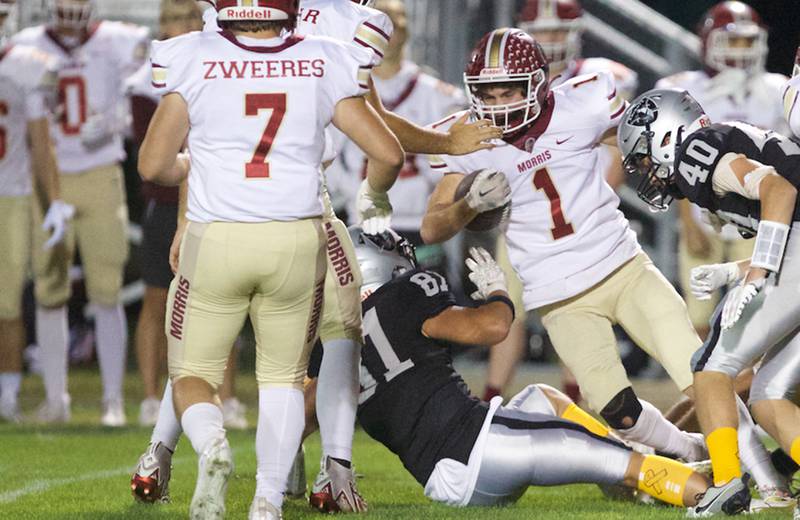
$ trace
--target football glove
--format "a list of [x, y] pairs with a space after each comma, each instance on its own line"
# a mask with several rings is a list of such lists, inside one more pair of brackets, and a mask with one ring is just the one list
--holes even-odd
[[361, 184], [358, 192], [356, 204], [358, 216], [358, 222], [365, 234], [378, 234], [388, 229], [391, 221], [392, 209], [387, 193], [374, 191], [366, 178]]
[[495, 170], [485, 169], [478, 173], [469, 190], [465, 197], [466, 202], [470, 208], [480, 213], [501, 207], [508, 203], [511, 197], [511, 188], [505, 175]]
[[762, 278], [738, 285], [729, 292], [722, 311], [721, 322], [722, 329], [731, 329], [740, 318], [744, 309], [763, 288], [766, 282], [766, 278]]
[[72, 219], [75, 213], [75, 207], [60, 200], [53, 200], [50, 205], [42, 223], [42, 230], [51, 233], [49, 238], [44, 245], [44, 249], [48, 250], [60, 243], [64, 238], [67, 228], [68, 221]]
[[691, 269], [690, 276], [690, 289], [692, 294], [699, 300], [706, 300], [710, 299], [713, 292], [722, 287], [728, 285], [737, 281], [740, 277], [738, 265], [734, 262], [727, 263], [704, 265]]
[[475, 300], [484, 300], [488, 298], [490, 294], [496, 291], [502, 291], [507, 292], [507, 287], [505, 275], [494, 259], [485, 249], [472, 247], [469, 251], [471, 258], [466, 258], [465, 263], [470, 272], [468, 276], [471, 281], [476, 285], [477, 290], [471, 294], [471, 298]]

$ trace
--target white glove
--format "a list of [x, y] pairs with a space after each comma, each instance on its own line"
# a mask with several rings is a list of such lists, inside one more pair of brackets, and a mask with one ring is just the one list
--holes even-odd
[[465, 264], [470, 271], [469, 278], [476, 286], [478, 290], [471, 294], [471, 298], [475, 300], [487, 299], [491, 293], [500, 290], [507, 292], [507, 287], [505, 275], [491, 255], [482, 247], [471, 247], [469, 251], [471, 258], [466, 259]]
[[366, 234], [378, 234], [389, 228], [391, 220], [392, 208], [387, 193], [375, 192], [369, 184], [366, 178], [362, 182], [357, 195], [356, 207], [358, 215], [358, 223]]
[[738, 285], [730, 291], [727, 297], [723, 308], [721, 320], [721, 325], [723, 329], [731, 329], [739, 319], [746, 305], [758, 294], [765, 284], [765, 279], [761, 278], [750, 282]]
[[706, 300], [710, 299], [713, 292], [722, 287], [737, 281], [740, 277], [738, 265], [734, 262], [727, 263], [704, 265], [691, 269], [690, 276], [690, 289], [692, 294], [699, 300]]
[[494, 209], [503, 206], [509, 202], [511, 197], [511, 188], [505, 175], [495, 170], [485, 169], [479, 172], [465, 197], [466, 202], [470, 208], [480, 213]]
[[54, 200], [51, 203], [42, 223], [42, 230], [52, 233], [44, 245], [44, 249], [48, 250], [57, 245], [62, 241], [65, 235], [68, 221], [73, 218], [75, 211], [75, 207], [60, 200]]
[[115, 126], [111, 118], [101, 113], [90, 116], [81, 126], [80, 133], [81, 142], [86, 149], [93, 150], [101, 147], [107, 144], [113, 139], [115, 132]]

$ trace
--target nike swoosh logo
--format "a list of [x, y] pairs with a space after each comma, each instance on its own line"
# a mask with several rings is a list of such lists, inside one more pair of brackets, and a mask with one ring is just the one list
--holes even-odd
[[496, 188], [493, 188], [489, 190], [484, 192], [479, 192], [479, 196], [483, 197], [484, 196], [492, 192]]
[[556, 144], [559, 145], [560, 145], [568, 141], [574, 137], [574, 135], [572, 135], [565, 139], [561, 140], [556, 139]]

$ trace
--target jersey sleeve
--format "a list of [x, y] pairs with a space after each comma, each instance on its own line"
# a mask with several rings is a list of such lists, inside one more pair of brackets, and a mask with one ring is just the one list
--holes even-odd
[[13, 81], [25, 94], [26, 119], [31, 120], [40, 119], [48, 115], [49, 105], [56, 95], [57, 81], [57, 60], [46, 54], [32, 47], [26, 46], [13, 46], [7, 51], [7, 55], [0, 63], [0, 75], [7, 77]]
[[151, 75], [151, 83], [156, 92], [156, 96], [163, 96], [170, 93], [179, 93], [187, 102], [189, 98], [189, 79], [186, 73], [189, 56], [186, 49], [192, 46], [187, 44], [190, 35], [180, 37], [162, 41], [152, 42], [150, 57]]
[[325, 84], [333, 106], [341, 100], [346, 98], [366, 95], [369, 91], [369, 77], [372, 67], [372, 54], [366, 50], [325, 37], [319, 44], [326, 46], [326, 52], [331, 60], [326, 73], [329, 77]]
[[782, 97], [784, 112], [784, 116], [791, 131], [794, 135], [800, 137], [800, 107], [798, 101], [800, 94], [800, 74], [789, 80], [784, 87]]
[[149, 43], [149, 31], [146, 27], [123, 23], [114, 23], [110, 28], [112, 33], [111, 40], [118, 66], [124, 78], [134, 73], [146, 60]]
[[410, 330], [421, 331], [425, 321], [436, 316], [446, 309], [456, 304], [454, 296], [449, 290], [446, 280], [437, 273], [429, 271], [419, 271], [409, 276], [405, 283], [399, 284], [395, 301], [397, 310], [402, 310], [402, 314], [398, 318], [403, 320]]
[[581, 115], [584, 116], [583, 121], [579, 123], [592, 137], [594, 141], [598, 142], [606, 131], [619, 125], [623, 114], [628, 105], [627, 101], [618, 92], [613, 74], [607, 70], [574, 77], [564, 84], [563, 88], [567, 89], [568, 95], [576, 104], [585, 107]]
[[[468, 171], [460, 158], [446, 155], [429, 155], [428, 160], [431, 168], [435, 173], [444, 174], [453, 172], [460, 173], [468, 173]], [[450, 128], [457, 120], [465, 115], [468, 111], [461, 111], [452, 114], [439, 121], [428, 125], [430, 129], [442, 132], [448, 132]]]
[[393, 31], [393, 26], [391, 21], [385, 13], [374, 9], [365, 9], [368, 13], [367, 17], [358, 25], [353, 37], [353, 43], [370, 51], [372, 55], [371, 65], [375, 66], [379, 65], [382, 61], [388, 47]]

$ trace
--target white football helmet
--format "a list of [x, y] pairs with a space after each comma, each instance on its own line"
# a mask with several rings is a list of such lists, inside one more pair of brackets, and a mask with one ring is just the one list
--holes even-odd
[[383, 285], [400, 275], [417, 267], [417, 263], [413, 245], [394, 231], [389, 229], [377, 235], [367, 235], [359, 226], [350, 226], [348, 230], [354, 245], [357, 259], [362, 275], [361, 296], [363, 300]]

